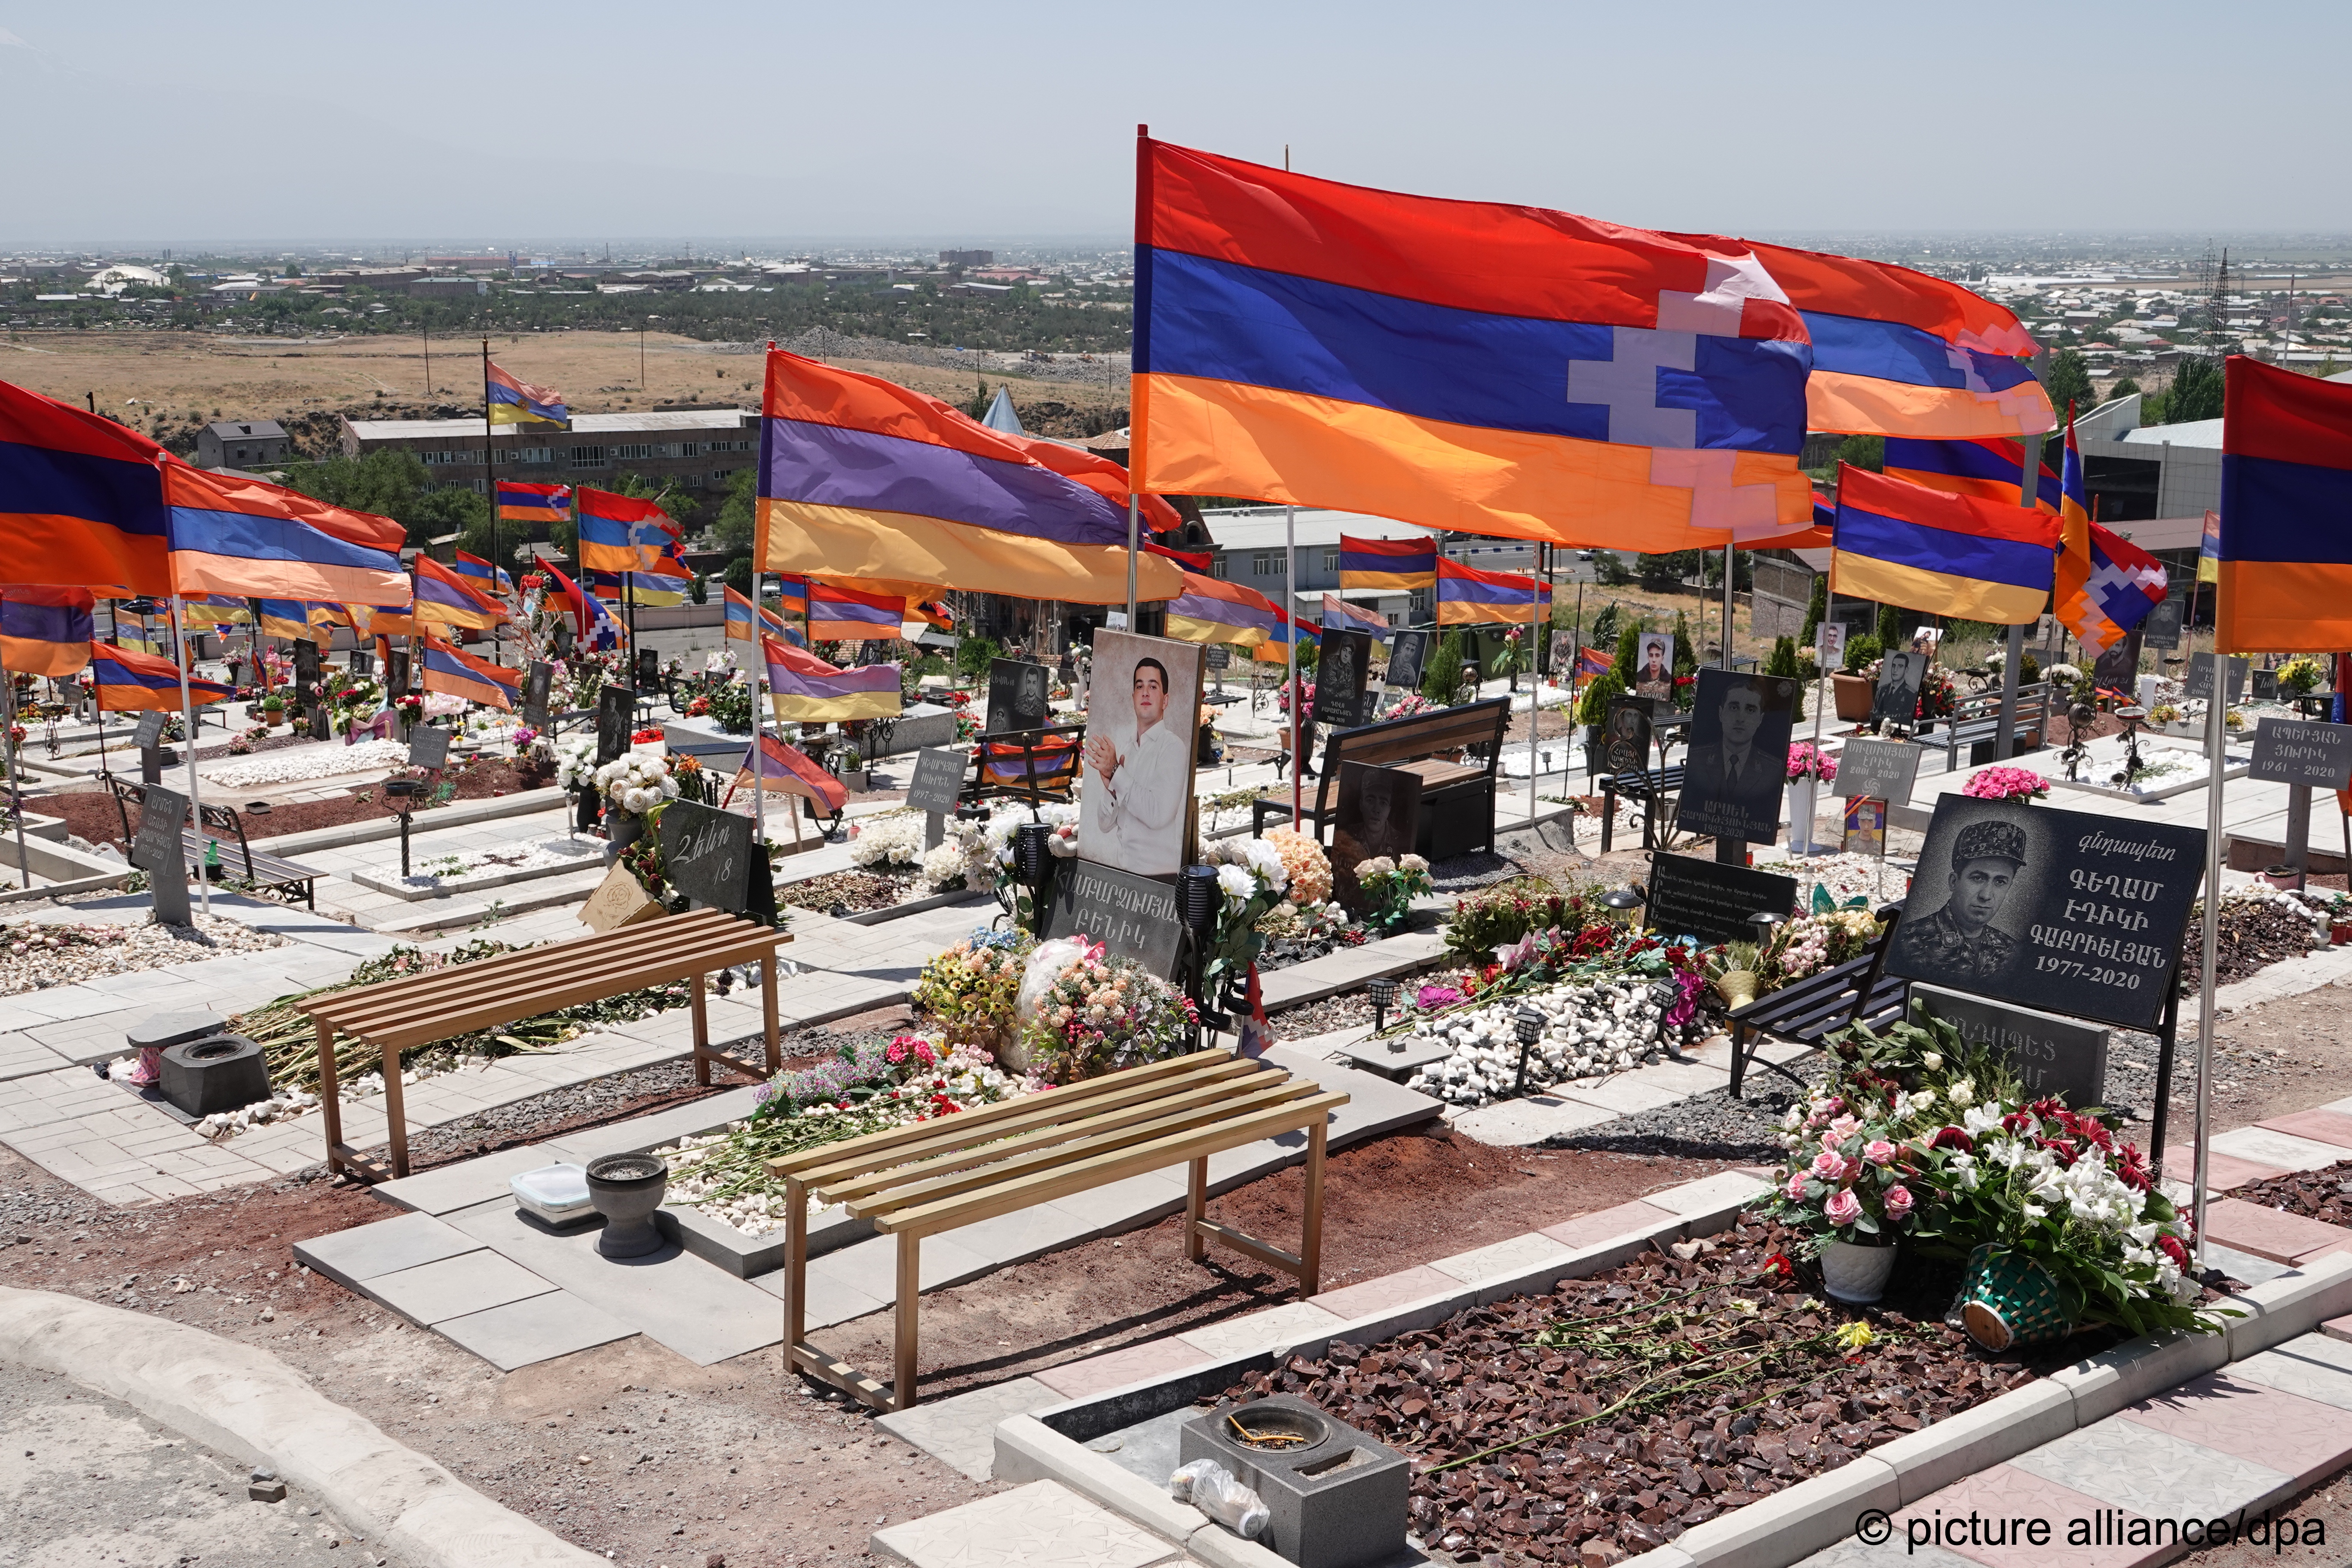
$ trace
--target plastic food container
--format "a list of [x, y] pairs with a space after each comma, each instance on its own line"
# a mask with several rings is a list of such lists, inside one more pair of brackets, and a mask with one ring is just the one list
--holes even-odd
[[557, 1163], [517, 1173], [509, 1183], [519, 1206], [552, 1225], [562, 1225], [593, 1216], [596, 1212], [591, 1202], [584, 1167], [572, 1163]]

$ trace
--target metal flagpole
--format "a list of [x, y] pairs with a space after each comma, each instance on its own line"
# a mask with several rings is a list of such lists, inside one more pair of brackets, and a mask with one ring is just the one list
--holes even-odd
[[1722, 668], [1727, 670], [1732, 668], [1734, 598], [1734, 544], [1727, 541], [1725, 549], [1725, 577], [1723, 608], [1723, 626]]
[[31, 885], [28, 850], [26, 847], [17, 742], [16, 738], [17, 706], [13, 674], [0, 668], [0, 684], [5, 684], [6, 693], [7, 759], [12, 813], [14, 816], [19, 856], [20, 887], [29, 889]]
[[[203, 837], [198, 773], [195, 766], [196, 735], [189, 681], [189, 672], [184, 642], [180, 596], [175, 593], [170, 598], [170, 614], [174, 647], [174, 660], [179, 672], [184, 725], [186, 734], [186, 765], [190, 813], [195, 819], [199, 838]], [[203, 914], [210, 918], [209, 875], [200, 863], [198, 877]]]
[[[499, 508], [496, 484], [488, 374], [490, 363], [488, 338], [482, 338], [484, 391], [486, 493], [489, 502], [489, 558], [492, 569], [490, 589], [493, 598], [498, 595], [498, 575], [500, 569], [498, 535]], [[503, 621], [493, 626], [493, 662], [502, 664], [500, 647]]]
[[[2196, 1271], [2201, 1279], [2207, 1266], [2206, 1225], [2209, 1171], [2210, 1102], [2223, 837], [2227, 689], [2227, 671], [2218, 637], [2218, 594], [2217, 583], [2216, 629], [2207, 731], [2209, 769], [2208, 834], [2204, 882], [2200, 1007], [2196, 1057], [2195, 1147], [2193, 1183], [2193, 1215], [2196, 1241]], [[2169, 1086], [2159, 1083], [2157, 1092], [2164, 1095]]]
[[754, 666], [753, 678], [754, 701], [752, 710], [752, 768], [755, 788], [754, 804], [755, 833], [763, 864], [766, 854], [763, 762], [768, 702], [766, 694], [765, 627], [761, 616], [763, 574], [753, 573], [751, 582]]
[[1303, 760], [1299, 752], [1299, 712], [1302, 703], [1297, 668], [1298, 622], [1297, 616], [1296, 585], [1295, 506], [1286, 506], [1285, 600], [1283, 610], [1287, 618], [1286, 656], [1289, 688], [1289, 766], [1293, 778], [1293, 831], [1297, 832], [1301, 818], [1301, 767]]
[[1138, 598], [1138, 556], [1139, 549], [1139, 511], [1138, 495], [1130, 490], [1128, 511], [1128, 559], [1127, 563], [1126, 629], [1131, 634], [1137, 631]]
[[[1533, 822], [1538, 814], [1538, 775], [1539, 765], [1538, 741], [1542, 679], [1542, 615], [1548, 602], [1547, 596], [1538, 591], [1529, 624], [1529, 656], [1533, 670], [1530, 697], [1529, 752], [1529, 821]], [[1548, 547], [1539, 542], [1536, 546], [1538, 557], [1538, 567], [1548, 584], [1549, 578]]]

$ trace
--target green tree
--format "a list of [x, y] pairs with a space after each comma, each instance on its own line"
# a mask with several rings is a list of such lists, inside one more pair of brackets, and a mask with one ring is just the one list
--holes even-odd
[[1688, 710], [1695, 702], [1696, 684], [1683, 684], [1686, 679], [1695, 677], [1699, 667], [1695, 639], [1685, 616], [1678, 611], [1674, 626], [1675, 647], [1672, 668], [1676, 679], [1675, 700], [1677, 707]]
[[985, 381], [982, 377], [978, 381], [976, 392], [964, 410], [975, 421], [984, 417], [992, 400], [991, 392]]
[[1621, 613], [1618, 604], [1612, 599], [1595, 615], [1586, 640], [1586, 647], [1612, 646], [1618, 634]]
[[1884, 467], [1885, 439], [1882, 436], [1855, 436], [1847, 437], [1838, 448], [1837, 457], [1839, 461], [1852, 467], [1874, 472], [1882, 471]]
[[[1797, 656], [1796, 639], [1783, 637], [1775, 639], [1772, 650], [1767, 661], [1765, 674], [1801, 681], [1801, 674]], [[1800, 683], [1792, 709], [1792, 721], [1801, 722], [1805, 719], [1803, 688]]]
[[1631, 690], [1637, 675], [1640, 637], [1647, 627], [1643, 622], [1637, 619], [1622, 623], [1618, 635], [1616, 653], [1612, 667], [1623, 689]]
[[2167, 395], [2164, 411], [2164, 423], [2177, 423], [2220, 418], [2223, 409], [2223, 372], [2211, 359], [2192, 356], [2182, 359]]
[[1606, 724], [1610, 704], [1626, 694], [1626, 688], [1613, 668], [1601, 673], [1588, 685], [1580, 700], [1577, 717], [1580, 723], [1596, 728]]
[[1814, 576], [1801, 642], [1804, 646], [1811, 646], [1814, 644], [1818, 628], [1826, 616], [1827, 607], [1827, 574], [1822, 574]]
[[751, 595], [752, 563], [749, 556], [739, 556], [728, 563], [724, 574], [724, 584], [747, 597]]
[[2107, 395], [2109, 401], [2142, 393], [2142, 389], [2135, 379], [2129, 376], [2125, 376], [2117, 381], [2110, 389]]
[[2078, 349], [2063, 349], [2053, 356], [2045, 387], [2053, 407], [2063, 421], [2070, 406], [2085, 413], [2097, 402], [2087, 363]]
[[1460, 672], [1465, 659], [1462, 635], [1458, 629], [1447, 629], [1441, 636], [1424, 673], [1421, 692], [1427, 700], [1441, 706], [1454, 706], [1461, 682]]
[[1609, 586], [1622, 585], [1632, 580], [1632, 575], [1620, 556], [1614, 552], [1598, 549], [1592, 555], [1596, 583]]
[[750, 467], [734, 472], [711, 529], [719, 547], [730, 551], [747, 551], [753, 547], [756, 532], [758, 469]]
[[1879, 608], [1875, 625], [1876, 636], [1882, 650], [1898, 647], [1904, 642], [1898, 612], [1895, 606], [1882, 605]]

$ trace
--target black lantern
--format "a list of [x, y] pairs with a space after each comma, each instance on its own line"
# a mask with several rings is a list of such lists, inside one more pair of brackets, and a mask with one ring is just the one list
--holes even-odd
[[1195, 865], [1183, 868], [1179, 883], [1179, 910], [1183, 922], [1203, 947], [1213, 939], [1222, 901], [1222, 893], [1217, 868], [1205, 865]]
[[1643, 893], [1631, 884], [1606, 891], [1598, 900], [1612, 912], [1612, 918], [1622, 923], [1633, 925], [1632, 911], [1643, 901]]
[[[1392, 978], [1380, 977], [1370, 980], [1367, 986], [1368, 996], [1375, 1014], [1375, 1033], [1383, 1032], [1385, 1026], [1385, 1015], [1396, 1001], [1397, 983]], [[1404, 1047], [1404, 1041], [1401, 1038], [1390, 1045], [1391, 1051], [1401, 1052]]]
[[1034, 891], [1043, 887], [1048, 870], [1050, 826], [1041, 822], [1033, 822], [1020, 825], [1014, 834], [1014, 863], [1017, 879]]
[[1522, 1005], [1514, 1015], [1514, 1030], [1520, 1047], [1515, 1092], [1525, 1092], [1528, 1060], [1531, 1048], [1540, 1037], [1547, 1020], [1542, 1013], [1533, 1006]]
[[1788, 917], [1773, 911], [1759, 911], [1750, 916], [1748, 921], [1756, 930], [1755, 941], [1759, 959], [1771, 943], [1775, 929], [1787, 922]]

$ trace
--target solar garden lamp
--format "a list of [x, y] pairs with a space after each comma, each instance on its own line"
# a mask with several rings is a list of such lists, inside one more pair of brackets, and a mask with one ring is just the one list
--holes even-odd
[[[1370, 980], [1367, 986], [1368, 996], [1375, 1015], [1375, 1035], [1384, 1031], [1386, 1012], [1396, 1003], [1397, 983], [1393, 978], [1379, 977]], [[1390, 1043], [1389, 1049], [1393, 1052], [1402, 1052], [1406, 1042], [1401, 1037]]]
[[1786, 922], [1788, 917], [1768, 910], [1757, 912], [1748, 917], [1748, 922], [1756, 931], [1755, 942], [1758, 953], [1758, 962], [1760, 969], [1762, 956], [1770, 945], [1776, 929]]
[[1052, 830], [1049, 825], [1034, 821], [1018, 826], [1014, 837], [1014, 863], [1017, 880], [1031, 891], [1033, 910], [1033, 931], [1042, 936], [1045, 919], [1043, 889], [1052, 871], [1048, 844]]
[[1525, 1093], [1528, 1055], [1532, 1047], [1540, 1037], [1547, 1021], [1545, 1016], [1532, 1005], [1523, 1005], [1516, 1010], [1513, 1017], [1514, 1030], [1520, 1047], [1514, 1093]]
[[395, 779], [385, 782], [384, 790], [400, 817], [401, 868], [404, 879], [410, 876], [410, 825], [415, 798], [426, 792], [426, 781], [412, 779]]
[[1189, 934], [1192, 954], [1190, 977], [1190, 993], [1197, 1006], [1202, 1004], [1207, 961], [1215, 935], [1223, 898], [1216, 868], [1205, 865], [1193, 865], [1183, 868], [1178, 882], [1178, 907], [1181, 919]]
[[1632, 911], [1643, 902], [1643, 895], [1637, 887], [1628, 885], [1609, 890], [1601, 895], [1599, 901], [1611, 911], [1611, 918], [1621, 924], [1633, 925]]
[[[1673, 1009], [1680, 995], [1680, 990], [1676, 983], [1663, 980], [1653, 983], [1647, 989], [1648, 995], [1659, 1010], [1658, 1030], [1654, 1037], [1662, 1045], [1665, 1045], [1666, 1014]], [[1681, 1052], [1671, 1046], [1666, 1047], [1678, 1058]]]

